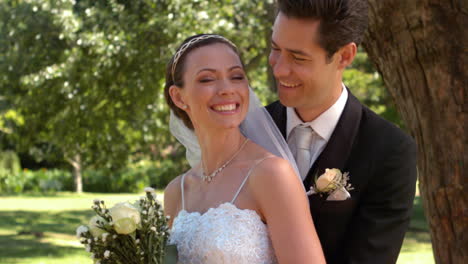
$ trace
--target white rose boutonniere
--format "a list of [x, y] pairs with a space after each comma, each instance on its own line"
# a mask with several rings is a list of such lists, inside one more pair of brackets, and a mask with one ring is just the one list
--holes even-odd
[[349, 179], [349, 172], [342, 173], [339, 169], [334, 168], [330, 169], [327, 168], [323, 174], [317, 178], [317, 175], [315, 178], [315, 184], [309, 188], [311, 189], [307, 193], [307, 195], [317, 194], [324, 195], [324, 194], [328, 195], [327, 200], [347, 200], [350, 196], [349, 191], [353, 189], [350, 183], [348, 183]]

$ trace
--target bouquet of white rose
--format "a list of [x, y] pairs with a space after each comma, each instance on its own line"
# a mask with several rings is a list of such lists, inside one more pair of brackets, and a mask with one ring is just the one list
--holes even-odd
[[77, 235], [81, 243], [85, 245], [87, 251], [92, 253], [91, 257], [93, 258], [95, 263], [108, 264], [151, 264], [176, 263], [174, 248], [168, 249], [166, 246], [169, 235], [167, 223], [168, 218], [164, 217], [161, 204], [156, 200], [156, 195], [153, 188], [145, 188], [146, 197], [142, 197], [132, 204], [127, 202], [117, 204], [108, 210], [106, 207], [104, 201], [96, 199], [92, 207], [97, 215], [91, 218], [88, 226], [83, 225], [77, 228]]

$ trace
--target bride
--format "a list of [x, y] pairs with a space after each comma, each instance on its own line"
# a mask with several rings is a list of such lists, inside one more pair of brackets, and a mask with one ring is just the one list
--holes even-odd
[[173, 180], [165, 189], [165, 214], [170, 216], [171, 235], [170, 242], [177, 245], [180, 263], [235, 263], [242, 264], [277, 263], [326, 263], [312, 220], [304, 188], [288, 158], [287, 146], [272, 122], [270, 128], [262, 123], [269, 118], [255, 96], [250, 90], [246, 74], [236, 46], [222, 36], [202, 34], [190, 37], [184, 41], [168, 64], [166, 75], [165, 96], [171, 111], [171, 131], [187, 148], [191, 169]]

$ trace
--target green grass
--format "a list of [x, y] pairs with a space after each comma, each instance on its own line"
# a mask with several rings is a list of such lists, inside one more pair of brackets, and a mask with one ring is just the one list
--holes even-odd
[[[80, 195], [69, 193], [61, 193], [53, 196], [39, 196], [29, 195], [0, 197], [0, 263], [5, 264], [19, 263], [24, 264], [79, 264], [93, 264], [88, 254], [75, 236], [76, 227], [82, 224], [86, 224], [94, 213], [90, 208], [94, 198], [104, 199], [109, 207], [118, 202], [138, 200], [139, 194], [106, 194], [88, 193]], [[163, 194], [159, 193], [158, 198], [162, 198]]]
[[[93, 264], [88, 254], [74, 236], [76, 227], [82, 224], [86, 224], [90, 217], [94, 214], [90, 207], [94, 198], [104, 199], [109, 207], [118, 202], [137, 199], [142, 194], [108, 194], [88, 193], [79, 195], [72, 193], [61, 193], [51, 196], [36, 196], [32, 195], [10, 196], [0, 196], [0, 263], [5, 264], [60, 264], [64, 263], [71, 264]], [[431, 244], [427, 225], [419, 198], [418, 196], [415, 201], [415, 208], [409, 231], [406, 236], [397, 264], [429, 264], [434, 263]], [[162, 193], [158, 193], [158, 198], [162, 201]]]
[[406, 234], [402, 248], [398, 259], [397, 264], [431, 264], [435, 263], [433, 256], [431, 242], [429, 233], [429, 229], [424, 213], [421, 202], [420, 198], [419, 196], [415, 198], [413, 215], [411, 221], [409, 230]]

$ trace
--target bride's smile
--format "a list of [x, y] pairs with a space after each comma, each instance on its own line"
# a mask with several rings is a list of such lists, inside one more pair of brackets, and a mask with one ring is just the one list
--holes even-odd
[[185, 63], [186, 67], [186, 71], [183, 78], [184, 88], [174, 91], [180, 96], [175, 96], [188, 107], [184, 109], [190, 118], [197, 133], [201, 132], [205, 133], [206, 129], [224, 129], [237, 128], [245, 117], [248, 110], [249, 94], [248, 82], [241, 62], [238, 56], [231, 48], [224, 44], [218, 43], [214, 43], [197, 49], [187, 55]]
[[187, 153], [194, 153], [190, 170], [172, 180], [165, 191], [165, 214], [172, 217], [168, 224], [172, 227], [171, 242], [177, 244], [180, 263], [225, 263], [248, 264], [301, 263], [324, 263], [323, 256], [310, 213], [301, 180], [287, 160], [274, 155], [256, 143], [254, 139], [260, 142], [265, 139], [272, 144], [266, 144], [281, 155], [289, 153], [287, 143], [254, 93], [250, 90], [242, 62], [236, 46], [224, 37], [217, 35], [201, 34], [186, 39], [169, 62], [166, 74], [165, 96], [172, 112], [180, 119], [171, 119], [171, 133], [187, 147]]
[[239, 109], [240, 105], [241, 104], [233, 102], [235, 103], [226, 103], [218, 104], [211, 106], [211, 108], [212, 110], [217, 112], [220, 114], [225, 114], [229, 115], [234, 114], [239, 112]]

